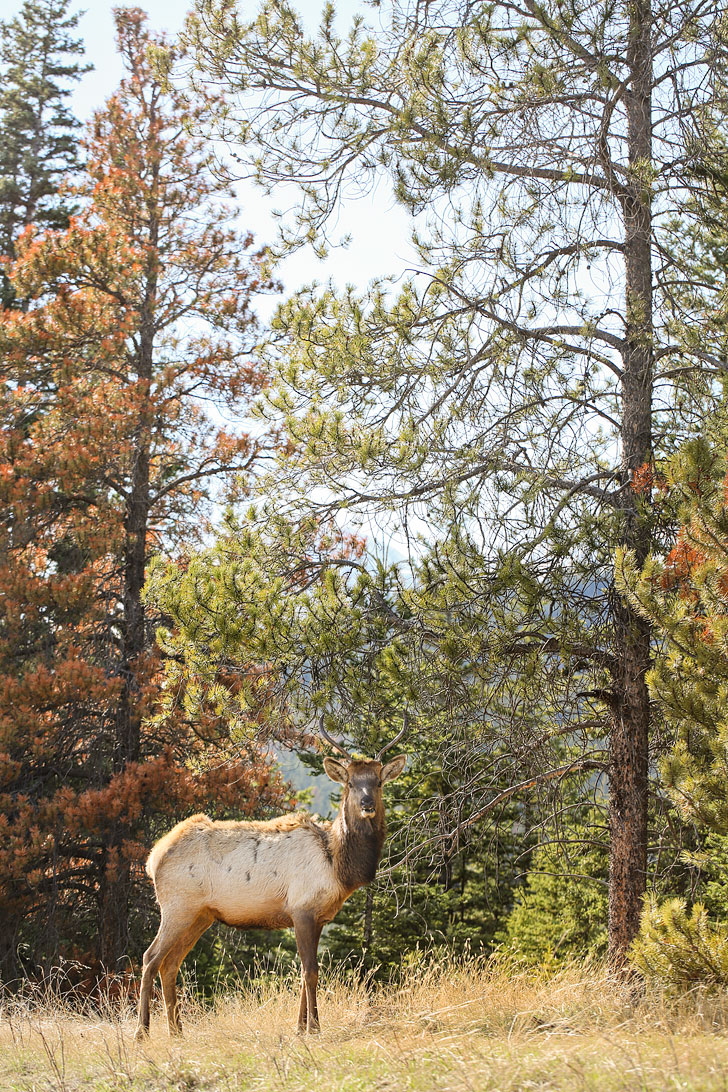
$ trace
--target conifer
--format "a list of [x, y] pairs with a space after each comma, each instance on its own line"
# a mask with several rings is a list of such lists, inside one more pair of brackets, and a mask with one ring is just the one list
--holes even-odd
[[[138, 957], [149, 933], [143, 916], [152, 899], [141, 865], [150, 842], [186, 812], [203, 809], [240, 815], [284, 801], [281, 786], [264, 758], [252, 744], [243, 756], [231, 746], [220, 716], [192, 721], [182, 708], [163, 722], [154, 719], [161, 686], [161, 662], [153, 635], [159, 616], [145, 605], [142, 594], [148, 558], [200, 533], [211, 498], [236, 497], [271, 438], [243, 430], [241, 418], [265, 379], [253, 356], [252, 295], [262, 287], [261, 256], [250, 255], [251, 237], [233, 228], [229, 188], [211, 172], [212, 150], [198, 134], [209, 101], [162, 87], [149, 62], [148, 47], [167, 44], [150, 34], [140, 9], [116, 11], [118, 42], [128, 72], [118, 91], [96, 115], [85, 145], [86, 167], [74, 192], [81, 209], [64, 230], [27, 229], [18, 241], [11, 282], [27, 306], [0, 312], [0, 414], [10, 424], [0, 439], [0, 914], [4, 926], [0, 971], [6, 982], [19, 972], [43, 974], [61, 958], [76, 958], [92, 975], [120, 971], [122, 957]], [[232, 430], [204, 410], [212, 400], [240, 424]]]
[[[16, 240], [23, 229], [32, 223], [42, 227], [65, 227], [72, 205], [59, 191], [62, 183], [79, 170], [79, 122], [72, 111], [69, 100], [75, 84], [92, 66], [82, 62], [83, 42], [74, 36], [81, 13], [69, 14], [70, 0], [25, 0], [16, 17], [0, 23], [0, 256], [8, 260], [14, 257]], [[4, 272], [0, 289], [0, 304], [9, 306], [15, 298]]]

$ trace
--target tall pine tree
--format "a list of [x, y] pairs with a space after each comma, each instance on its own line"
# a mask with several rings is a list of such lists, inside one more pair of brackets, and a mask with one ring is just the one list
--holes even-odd
[[[79, 22], [80, 14], [69, 14], [70, 0], [24, 0], [21, 10], [13, 19], [0, 22], [0, 256], [12, 260], [19, 233], [32, 223], [42, 228], [65, 226], [71, 207], [67, 199], [59, 195], [60, 184], [79, 169], [79, 124], [68, 103], [74, 85], [91, 66], [82, 64], [83, 42], [73, 34]], [[0, 288], [0, 303], [6, 307], [13, 302], [14, 294], [3, 270]]]
[[602, 753], [609, 793], [609, 946], [613, 963], [619, 966], [636, 931], [649, 869], [648, 803], [651, 707], [646, 678], [651, 656], [650, 624], [613, 586], [613, 554], [619, 544], [644, 561], [656, 541], [649, 489], [638, 495], [629, 483], [701, 422], [704, 407], [691, 386], [696, 369], [714, 367], [699, 340], [675, 342], [667, 318], [685, 269], [667, 247], [671, 221], [689, 192], [688, 169], [705, 147], [726, 56], [724, 9], [716, 0], [623, 0], [603, 5], [564, 0], [557, 3], [385, 0], [368, 26], [358, 15], [347, 34], [339, 34], [331, 4], [309, 38], [290, 2], [268, 0], [246, 21], [228, 0], [199, 0], [187, 28], [203, 74], [230, 90], [219, 128], [228, 140], [238, 134], [241, 153], [264, 187], [298, 183], [302, 199], [283, 246], [314, 242], [323, 249], [342, 199], [389, 175], [395, 196], [415, 216], [421, 269], [397, 294], [386, 283], [363, 295], [314, 289], [291, 301], [279, 314], [280, 409], [298, 446], [280, 497], [347, 513], [399, 512], [404, 531], [424, 524], [429, 541], [442, 536], [435, 586], [450, 582], [452, 614], [494, 616], [504, 595], [512, 600], [508, 627], [490, 634], [506, 673], [541, 671], [545, 688], [555, 684], [558, 661], [563, 683], [557, 727], [593, 725], [585, 748]]
[[0, 462], [3, 549], [0, 570], [0, 800], [1, 804], [0, 911], [4, 924], [3, 977], [8, 980], [22, 967], [37, 972], [70, 955], [113, 972], [141, 949], [140, 916], [150, 892], [139, 865], [154, 834], [186, 810], [201, 808], [247, 814], [283, 800], [281, 785], [257, 749], [233, 750], [220, 717], [192, 720], [183, 709], [162, 724], [152, 720], [162, 681], [154, 633], [159, 616], [145, 606], [142, 591], [148, 558], [197, 533], [211, 497], [237, 496], [272, 437], [221, 427], [220, 412], [239, 419], [265, 379], [253, 357], [252, 295], [263, 286], [260, 257], [248, 253], [252, 239], [233, 228], [229, 189], [211, 170], [213, 152], [198, 135], [210, 101], [162, 87], [149, 62], [149, 47], [166, 44], [150, 34], [138, 8], [116, 11], [118, 41], [127, 73], [118, 91], [93, 120], [83, 177], [75, 192], [82, 210], [63, 231], [26, 231], [18, 243], [11, 284], [28, 306], [1, 313], [3, 416], [15, 424], [3, 434]]

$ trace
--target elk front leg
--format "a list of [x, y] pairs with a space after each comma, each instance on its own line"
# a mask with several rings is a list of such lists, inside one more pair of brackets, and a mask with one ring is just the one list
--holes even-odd
[[298, 1031], [301, 1032], [305, 1031], [307, 1026], [307, 993], [305, 981], [303, 979], [303, 970], [302, 972], [302, 981], [300, 997], [298, 1020]]
[[316, 992], [318, 979], [318, 967], [317, 950], [322, 927], [312, 914], [303, 914], [295, 917], [294, 926], [296, 941], [302, 967], [302, 987], [298, 1021], [298, 1032], [319, 1030]]

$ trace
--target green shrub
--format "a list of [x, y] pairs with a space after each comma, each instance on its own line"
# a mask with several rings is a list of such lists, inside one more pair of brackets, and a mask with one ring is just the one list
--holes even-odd
[[728, 987], [728, 922], [710, 922], [706, 909], [702, 903], [695, 903], [689, 911], [684, 899], [673, 898], [659, 904], [656, 899], [649, 899], [646, 903], [638, 936], [632, 946], [630, 958], [649, 982], [673, 990], [680, 990], [699, 984], [709, 987]]
[[590, 846], [568, 861], [558, 845], [546, 845], [539, 848], [534, 855], [532, 867], [525, 884], [517, 894], [514, 906], [499, 937], [504, 950], [529, 963], [540, 964], [558, 963], [577, 957], [603, 955], [607, 945], [607, 920], [606, 855], [603, 850]]

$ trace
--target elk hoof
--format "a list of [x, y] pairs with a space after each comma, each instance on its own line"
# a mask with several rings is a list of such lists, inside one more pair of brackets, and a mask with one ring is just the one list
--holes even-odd
[[134, 1036], [135, 1041], [142, 1042], [148, 1040], [149, 1034], [148, 1029], [146, 1029], [141, 1025], [136, 1028]]

